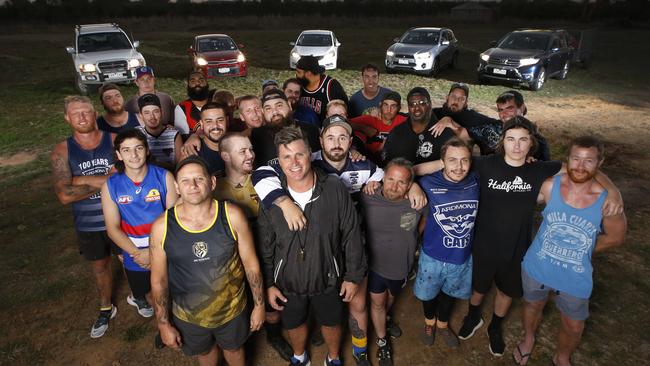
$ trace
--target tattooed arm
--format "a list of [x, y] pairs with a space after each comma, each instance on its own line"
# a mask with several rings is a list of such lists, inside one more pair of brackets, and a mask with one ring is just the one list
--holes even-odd
[[64, 141], [55, 146], [51, 155], [51, 162], [54, 187], [57, 197], [62, 204], [67, 204], [85, 199], [98, 192], [101, 187], [95, 187], [85, 184], [81, 184], [77, 185], [73, 183], [73, 177], [69, 167], [68, 158], [67, 143]]
[[156, 219], [152, 225], [150, 237], [150, 244], [151, 272], [150, 276], [151, 284], [151, 291], [154, 302], [154, 307], [157, 323], [163, 343], [170, 348], [178, 350], [182, 343], [180, 334], [174, 326], [170, 323], [169, 318], [170, 314], [167, 269], [167, 261], [166, 254], [162, 245], [162, 239], [164, 236], [166, 228], [166, 212]]
[[231, 204], [226, 204], [227, 213], [238, 243], [238, 249], [239, 255], [243, 264], [247, 279], [252, 292], [254, 305], [250, 321], [250, 330], [255, 331], [260, 330], [265, 318], [265, 305], [264, 300], [265, 294], [261, 271], [258, 259], [255, 250], [252, 234], [246, 217], [240, 208]]

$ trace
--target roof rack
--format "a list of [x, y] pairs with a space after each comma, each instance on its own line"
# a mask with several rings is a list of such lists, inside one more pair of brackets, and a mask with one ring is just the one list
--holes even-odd
[[118, 27], [120, 26], [116, 23], [100, 23], [98, 24], [87, 24], [77, 25], [74, 27], [78, 30], [82, 28], [88, 29], [89, 28], [93, 28], [112, 27]]

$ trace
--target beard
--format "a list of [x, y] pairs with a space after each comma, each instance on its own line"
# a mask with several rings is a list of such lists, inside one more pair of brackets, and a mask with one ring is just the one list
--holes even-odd
[[[293, 115], [290, 111], [287, 116], [280, 119], [277, 119], [277, 115], [272, 117], [271, 121], [268, 121], [268, 125], [272, 128], [275, 129], [280, 129], [284, 127], [291, 126], [294, 124]], [[276, 120], [273, 120], [275, 116]]]
[[347, 154], [346, 154], [344, 149], [340, 148], [336, 148], [338, 149], [333, 149], [329, 151], [328, 151], [324, 149], [322, 151], [326, 157], [330, 160], [334, 162], [338, 162], [342, 161], [347, 158]]
[[[574, 169], [567, 169], [567, 173], [570, 179], [575, 183], [584, 183], [592, 179], [596, 176], [597, 172], [598, 171], [578, 171]], [[577, 175], [579, 172], [580, 176]]]
[[302, 87], [306, 88], [309, 84], [309, 80], [305, 77], [303, 76], [302, 78], [298, 78], [299, 81]]
[[123, 104], [119, 104], [121, 105], [114, 105], [106, 106], [105, 104], [104, 108], [107, 113], [112, 115], [116, 115], [120, 114], [124, 112], [124, 108]]
[[[223, 129], [219, 128], [214, 128], [207, 133], [206, 136], [209, 140], [215, 143], [218, 143], [225, 133], [225, 132]], [[221, 132], [217, 138], [213, 137], [212, 132]]]
[[209, 92], [209, 87], [210, 86], [206, 85], [202, 87], [199, 86], [195, 87], [187, 87], [187, 93], [188, 97], [192, 100], [204, 100], [208, 98]]

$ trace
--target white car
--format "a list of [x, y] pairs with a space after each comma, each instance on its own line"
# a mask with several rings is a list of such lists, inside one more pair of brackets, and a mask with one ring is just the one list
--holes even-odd
[[303, 56], [312, 55], [319, 59], [319, 64], [327, 70], [337, 69], [338, 49], [341, 45], [332, 31], [326, 30], [304, 30], [298, 37], [296, 42], [289, 43], [294, 48], [290, 51], [289, 58], [289, 64], [290, 68], [295, 69], [297, 61]]

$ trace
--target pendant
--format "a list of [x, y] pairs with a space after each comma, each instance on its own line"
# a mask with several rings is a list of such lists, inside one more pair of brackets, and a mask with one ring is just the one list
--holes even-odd
[[301, 260], [304, 261], [305, 259], [305, 253], [304, 249], [301, 248], [299, 254]]

